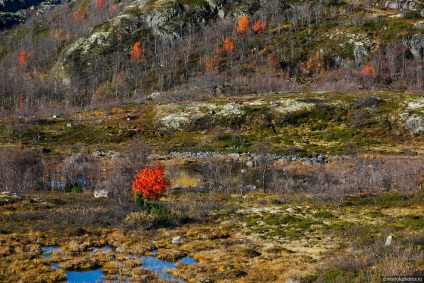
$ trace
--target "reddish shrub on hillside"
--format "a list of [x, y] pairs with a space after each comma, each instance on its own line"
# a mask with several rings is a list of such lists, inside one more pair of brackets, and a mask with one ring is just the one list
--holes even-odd
[[265, 31], [266, 29], [266, 22], [260, 19], [258, 19], [258, 20], [253, 27], [253, 31], [257, 33], [260, 33]]
[[236, 32], [241, 34], [244, 33], [248, 32], [250, 24], [249, 20], [247, 16], [241, 16], [238, 20], [237, 25]]
[[366, 76], [372, 77], [373, 79], [376, 75], [376, 69], [371, 65], [367, 65], [362, 69], [361, 73]]
[[104, 7], [104, 0], [97, 0], [95, 7], [97, 9]]
[[129, 53], [132, 60], [138, 63], [143, 62], [144, 60], [144, 50], [141, 46], [141, 42], [140, 40], [136, 42], [133, 47], [133, 51]]
[[226, 37], [224, 42], [223, 49], [228, 52], [234, 52], [235, 50], [235, 43], [231, 38], [227, 37]]
[[133, 193], [135, 196], [139, 193], [142, 194], [143, 198], [146, 199], [156, 200], [164, 194], [170, 183], [164, 176], [164, 168], [158, 161], [154, 169], [148, 166], [141, 170], [139, 170], [135, 176], [132, 187]]
[[24, 64], [26, 63], [28, 59], [28, 55], [26, 51], [24, 50], [22, 50], [19, 55], [18, 60], [18, 64]]

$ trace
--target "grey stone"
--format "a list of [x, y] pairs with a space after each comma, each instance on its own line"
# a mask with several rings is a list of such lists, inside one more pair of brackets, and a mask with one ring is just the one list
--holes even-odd
[[390, 246], [393, 240], [393, 236], [391, 235], [390, 235], [386, 238], [385, 245], [386, 246]]
[[403, 39], [403, 44], [407, 47], [414, 57], [415, 59], [420, 60], [424, 59], [424, 35], [420, 34], [415, 34], [413, 35], [404, 36]]
[[175, 236], [170, 239], [170, 242], [174, 245], [180, 245], [184, 244], [187, 240], [188, 239], [182, 236]]
[[385, 3], [385, 7], [391, 9], [395, 9], [408, 10], [415, 11], [421, 8], [421, 4], [419, 2], [406, 0], [401, 0], [403, 1], [388, 1]]
[[94, 191], [94, 197], [97, 198], [103, 197], [106, 198], [109, 196], [109, 192], [105, 189], [102, 189]]
[[354, 52], [353, 50], [355, 64], [360, 65], [363, 61], [369, 54], [367, 49], [364, 45], [363, 43], [355, 43]]

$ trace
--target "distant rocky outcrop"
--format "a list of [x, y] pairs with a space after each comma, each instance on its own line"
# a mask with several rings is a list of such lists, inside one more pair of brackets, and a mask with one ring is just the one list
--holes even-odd
[[50, 9], [57, 5], [61, 3], [61, 0], [49, 0], [45, 1], [37, 0], [0, 0], [0, 31], [11, 28], [16, 25], [23, 23], [29, 15], [26, 10], [26, 9], [34, 7], [38, 14]]
[[39, 4], [39, 0], [0, 0], [0, 11], [7, 12], [16, 12], [22, 9], [25, 9], [35, 5]]
[[10, 28], [16, 25], [24, 22], [26, 18], [25, 13], [20, 13], [4, 12], [0, 12], [0, 31], [6, 29]]
[[394, 9], [409, 10], [414, 11], [419, 10], [422, 6], [419, 2], [407, 0], [404, 0], [400, 1], [388, 1], [385, 3], [385, 7], [390, 9]]
[[424, 35], [420, 34], [415, 34], [413, 35], [408, 35], [403, 37], [403, 44], [407, 47], [414, 57], [416, 59], [422, 60], [424, 57]]

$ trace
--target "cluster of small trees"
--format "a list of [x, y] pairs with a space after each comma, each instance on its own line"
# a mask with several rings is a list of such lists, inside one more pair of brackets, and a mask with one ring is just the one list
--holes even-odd
[[[292, 194], [308, 194], [315, 198], [340, 204], [350, 195], [371, 194], [380, 194], [392, 190], [405, 193], [420, 191], [422, 187], [422, 174], [424, 167], [424, 161], [420, 158], [388, 157], [372, 158], [355, 155], [326, 164], [295, 166], [286, 166], [276, 165], [272, 155], [263, 150], [257, 154], [253, 167], [230, 159], [226, 160], [212, 155], [204, 158], [195, 168], [202, 177], [204, 189], [211, 193], [243, 193], [249, 190], [278, 193], [288, 197]], [[165, 176], [165, 167], [158, 162], [154, 167], [146, 166], [140, 169], [142, 165], [147, 164], [149, 151], [143, 142], [137, 141], [133, 145], [141, 150], [132, 154], [125, 154], [109, 163], [85, 152], [65, 159], [55, 166], [47, 166], [41, 151], [18, 148], [0, 149], [0, 190], [25, 193], [37, 190], [79, 191], [105, 188], [123, 209], [135, 198], [137, 203], [148, 204], [164, 195], [170, 186], [170, 182]], [[102, 174], [106, 170], [107, 175]]]

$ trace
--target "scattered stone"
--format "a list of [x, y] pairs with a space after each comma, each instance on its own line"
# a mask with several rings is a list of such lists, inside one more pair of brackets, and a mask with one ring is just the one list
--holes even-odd
[[106, 155], [105, 152], [101, 151], [95, 151], [91, 154], [96, 157], [99, 156], [105, 156]]
[[248, 190], [253, 191], [257, 190], [257, 186], [255, 185], [247, 185], [246, 188]]
[[391, 235], [390, 235], [386, 238], [385, 245], [386, 246], [390, 246], [393, 240], [393, 236]]
[[187, 238], [180, 236], [175, 236], [170, 239], [170, 242], [174, 245], [178, 246], [184, 244], [187, 240]]
[[109, 194], [109, 192], [105, 189], [102, 189], [94, 191], [94, 196], [95, 198], [99, 198], [103, 197], [104, 198], [108, 198]]

